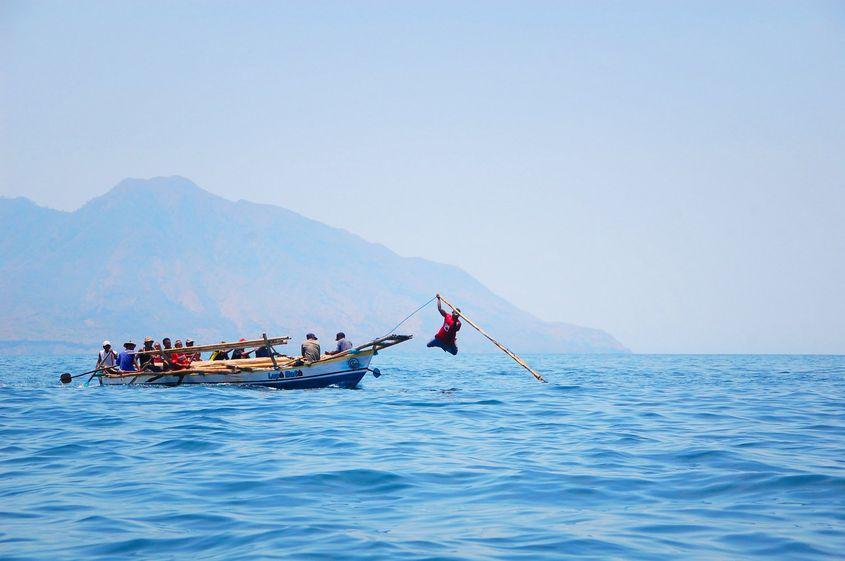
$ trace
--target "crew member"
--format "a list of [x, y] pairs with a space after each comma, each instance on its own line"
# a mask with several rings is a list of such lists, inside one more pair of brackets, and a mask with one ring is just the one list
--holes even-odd
[[117, 361], [117, 357], [112, 348], [110, 342], [107, 340], [102, 343], [103, 350], [98, 353], [98, 360], [95, 368], [108, 367], [114, 367]]
[[311, 333], [306, 334], [306, 340], [301, 345], [301, 350], [303, 359], [309, 362], [314, 362], [320, 360], [321, 356], [321, 351], [318, 339], [315, 334]]
[[[233, 349], [231, 357], [232, 360], [244, 359], [249, 358], [250, 353], [245, 351], [244, 347], [239, 347], [234, 349]], [[239, 338], [239, 342], [243, 342], [247, 339], [243, 338]]]
[[[211, 355], [209, 360], [213, 361], [224, 360], [229, 360], [229, 354], [227, 350], [223, 349], [220, 349], [213, 351]], [[225, 341], [221, 341], [221, 344], [225, 343]]]
[[[197, 352], [188, 355], [191, 361], [191, 362], [200, 361], [201, 359], [201, 353]], [[185, 344], [186, 350], [189, 348], [194, 346], [194, 341], [191, 339], [186, 339]]]
[[346, 337], [345, 333], [340, 332], [336, 334], [336, 349], [333, 351], [328, 351], [324, 354], [329, 355], [335, 355], [351, 349], [353, 345]]
[[[137, 354], [136, 356], [138, 361], [138, 370], [143, 371], [148, 371], [159, 372], [162, 370], [154, 364], [154, 356], [151, 354]], [[150, 337], [145, 337], [143, 351], [154, 351], [154, 340]]]
[[135, 354], [134, 350], [136, 346], [131, 340], [124, 343], [124, 350], [118, 355], [117, 360], [120, 370], [126, 372], [132, 372], [136, 371], [135, 364]]
[[171, 353], [169, 362], [172, 370], [182, 370], [188, 368], [190, 364], [190, 359], [187, 355], [180, 351], [184, 350], [184, 348], [181, 340], [176, 340], [173, 351], [178, 351]]

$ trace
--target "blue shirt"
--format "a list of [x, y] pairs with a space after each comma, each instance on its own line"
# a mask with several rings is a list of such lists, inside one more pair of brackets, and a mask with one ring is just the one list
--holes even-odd
[[118, 356], [118, 365], [121, 371], [135, 371], [134, 360], [134, 351], [125, 351], [120, 352]]
[[348, 339], [344, 338], [337, 341], [337, 346], [336, 351], [338, 352], [342, 352], [352, 348], [352, 344]]

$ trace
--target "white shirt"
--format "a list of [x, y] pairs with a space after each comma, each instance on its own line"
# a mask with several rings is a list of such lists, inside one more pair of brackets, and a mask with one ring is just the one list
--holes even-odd
[[116, 356], [113, 350], [111, 348], [109, 351], [101, 350], [98, 354], [100, 366], [114, 366], [116, 362]]

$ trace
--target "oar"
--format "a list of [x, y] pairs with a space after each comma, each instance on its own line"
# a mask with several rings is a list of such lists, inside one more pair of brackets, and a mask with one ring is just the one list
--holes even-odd
[[73, 379], [78, 377], [96, 373], [96, 372], [101, 371], [107, 368], [109, 368], [106, 366], [100, 367], [90, 371], [81, 373], [76, 375], [72, 375], [66, 372], [60, 375], [60, 381], [64, 384], [70, 383]]
[[465, 320], [480, 333], [519, 364], [527, 370], [539, 381], [545, 383], [546, 381], [543, 377], [526, 364], [523, 360], [514, 353], [494, 339], [475, 323], [454, 306], [438, 294], [441, 300], [454, 310], [459, 316]]

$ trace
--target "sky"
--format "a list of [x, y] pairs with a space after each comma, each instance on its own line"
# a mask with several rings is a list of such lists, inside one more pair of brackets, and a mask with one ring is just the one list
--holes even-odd
[[499, 294], [541, 318], [606, 329], [637, 353], [845, 353], [845, 3], [839, 2], [126, 2], [4, 2], [0, 3], [0, 196], [25, 196], [45, 206], [72, 211], [127, 177], [182, 175], [222, 197], [279, 205], [385, 245], [404, 256], [418, 256], [460, 266]]

